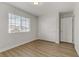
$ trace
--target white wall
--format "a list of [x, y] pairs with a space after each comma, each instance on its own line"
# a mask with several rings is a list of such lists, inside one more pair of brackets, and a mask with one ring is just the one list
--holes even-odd
[[[34, 15], [33, 17], [32, 15], [21, 10], [12, 6], [8, 5], [4, 3], [0, 3], [0, 52], [5, 51], [6, 50], [20, 45], [31, 41], [36, 39], [37, 31], [37, 27], [36, 29], [37, 25], [37, 19]], [[8, 14], [9, 12], [13, 13], [24, 16], [31, 18], [31, 31], [29, 32], [21, 33], [9, 34], [8, 31]]]
[[57, 11], [53, 12], [50, 13], [39, 17], [39, 24], [38, 28], [39, 26], [39, 31], [38, 35], [39, 39], [41, 39], [54, 42], [59, 43], [59, 16]]
[[75, 14], [74, 21], [74, 38], [75, 48], [79, 56], [79, 3], [76, 3], [74, 13]]

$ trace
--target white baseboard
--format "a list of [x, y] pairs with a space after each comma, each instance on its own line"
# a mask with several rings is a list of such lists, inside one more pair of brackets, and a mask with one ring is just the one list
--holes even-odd
[[4, 48], [0, 50], [0, 53], [6, 51], [14, 48], [27, 43], [31, 42], [37, 39], [32, 39], [32, 40], [25, 42], [27, 41], [23, 42], [22, 42], [16, 45], [16, 44], [12, 46]]
[[75, 47], [76, 52], [78, 55], [79, 57], [79, 51], [77, 47], [75, 45], [74, 49]]
[[59, 44], [59, 42], [52, 41], [44, 39], [37, 38], [40, 40], [44, 40], [47, 41], [57, 43], [55, 44]]

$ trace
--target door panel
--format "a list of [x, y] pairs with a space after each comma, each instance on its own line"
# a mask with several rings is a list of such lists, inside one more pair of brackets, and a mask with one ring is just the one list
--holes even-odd
[[61, 21], [61, 41], [72, 43], [72, 17], [64, 17], [66, 18], [62, 18]]

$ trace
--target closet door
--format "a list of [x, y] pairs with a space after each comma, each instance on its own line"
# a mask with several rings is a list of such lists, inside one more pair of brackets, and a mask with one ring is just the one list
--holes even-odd
[[72, 17], [65, 17], [61, 19], [61, 41], [66, 42], [72, 43]]

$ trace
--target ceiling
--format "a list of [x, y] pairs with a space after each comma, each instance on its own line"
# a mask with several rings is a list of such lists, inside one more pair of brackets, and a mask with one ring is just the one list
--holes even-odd
[[58, 10], [60, 12], [64, 12], [73, 11], [73, 8], [75, 3], [73, 2], [41, 2], [37, 5], [34, 5], [33, 2], [8, 2], [8, 4], [10, 4], [16, 7], [28, 12], [36, 16], [40, 16], [46, 14], [47, 13], [51, 13], [52, 12], [53, 14], [53, 11]]

